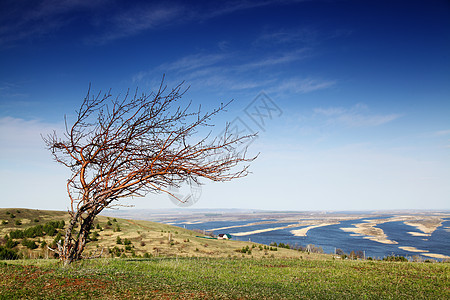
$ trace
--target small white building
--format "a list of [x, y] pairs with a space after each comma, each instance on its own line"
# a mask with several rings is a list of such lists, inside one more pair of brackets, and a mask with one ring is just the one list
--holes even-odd
[[231, 235], [227, 234], [219, 234], [217, 238], [217, 239], [222, 240], [226, 240], [224, 239], [228, 240], [232, 238]]

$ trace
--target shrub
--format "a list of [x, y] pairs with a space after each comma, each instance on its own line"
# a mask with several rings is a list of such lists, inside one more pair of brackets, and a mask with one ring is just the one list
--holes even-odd
[[345, 255], [345, 253], [342, 249], [338, 248], [335, 250], [336, 255], [340, 255], [341, 256]]
[[129, 239], [125, 238], [123, 242], [124, 245], [131, 245], [132, 243]]
[[53, 243], [54, 242], [56, 245], [61, 239], [62, 241], [62, 237], [61, 233], [58, 233], [54, 239]]
[[98, 241], [98, 236], [100, 235], [96, 232], [93, 232], [91, 237], [90, 238], [91, 241]]
[[6, 220], [2, 220], [2, 225], [4, 225], [8, 224], [8, 221]]
[[116, 244], [123, 244], [123, 243], [120, 237], [118, 236], [116, 239]]
[[383, 261], [391, 261], [402, 262], [406, 262], [409, 260], [403, 256], [399, 256], [391, 255], [393, 256], [388, 256], [383, 258]]
[[[278, 247], [283, 248], [290, 249], [291, 247], [290, 248], [289, 244], [280, 243], [279, 242]], [[276, 243], [275, 244], [274, 242], [275, 246], [277, 246]]]
[[18, 245], [18, 242], [13, 240], [14, 239], [7, 239], [5, 244], [6, 248], [12, 249], [13, 248], [17, 245]]
[[25, 239], [22, 240], [22, 245], [32, 250], [38, 248], [38, 245], [34, 242], [36, 241], [32, 241], [25, 238]]
[[246, 246], [241, 249], [237, 249], [234, 251], [245, 254], [246, 253], [251, 254], [251, 250], [248, 245]]
[[23, 231], [25, 237], [32, 238], [40, 236], [44, 236], [44, 227], [41, 225], [36, 225], [38, 226], [30, 227], [28, 228]]
[[21, 230], [14, 230], [9, 233], [10, 238], [15, 239], [21, 239], [25, 237], [24, 234], [25, 233]]
[[21, 258], [19, 254], [15, 251], [7, 248], [3, 246], [0, 246], [0, 259], [5, 260], [14, 260], [19, 259]]

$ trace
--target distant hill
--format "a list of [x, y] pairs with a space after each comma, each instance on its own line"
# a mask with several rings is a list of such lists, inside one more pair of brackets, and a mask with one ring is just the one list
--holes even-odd
[[[249, 242], [206, 238], [204, 234], [174, 226], [154, 222], [99, 216], [96, 220], [90, 236], [91, 241], [87, 245], [85, 255], [102, 252], [104, 257], [149, 257], [153, 256], [176, 257], [249, 257], [260, 258], [265, 257], [288, 258], [321, 259], [333, 259], [330, 255], [307, 253], [281, 248], [270, 247]], [[0, 209], [0, 244], [5, 245], [12, 232], [17, 231], [23, 231], [28, 228], [48, 224], [49, 222], [64, 221], [67, 227], [69, 219], [68, 213], [60, 211], [36, 210], [17, 208]], [[53, 245], [55, 240], [64, 236], [64, 228], [58, 228], [50, 235], [39, 236], [26, 238], [28, 243], [23, 243], [24, 238], [16, 238], [11, 240], [16, 244], [13, 248], [28, 258], [52, 257], [54, 253], [47, 249], [47, 245]], [[30, 242], [35, 244], [38, 248], [28, 247]]]

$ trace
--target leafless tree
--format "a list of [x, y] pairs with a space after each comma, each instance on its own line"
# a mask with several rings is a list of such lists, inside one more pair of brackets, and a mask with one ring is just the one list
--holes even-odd
[[194, 112], [190, 112], [191, 103], [181, 106], [177, 103], [186, 91], [181, 84], [169, 90], [162, 82], [158, 90], [149, 94], [127, 94], [113, 98], [110, 93], [91, 95], [90, 88], [77, 114], [75, 122], [70, 127], [66, 119], [66, 132], [62, 138], [57, 136], [56, 132], [43, 138], [56, 161], [69, 168], [72, 174], [67, 183], [67, 190], [70, 200], [70, 222], [66, 230], [64, 241], [56, 250], [60, 258], [66, 264], [83, 258], [82, 254], [95, 218], [103, 209], [119, 204], [121, 198], [133, 196], [144, 196], [149, 193], [169, 192], [169, 186], [179, 186], [184, 180], [192, 180], [197, 183], [199, 178], [206, 178], [213, 181], [226, 181], [246, 176], [248, 172], [248, 163], [254, 159], [246, 157], [246, 151], [234, 151], [254, 136], [234, 136], [226, 129], [224, 134], [214, 139], [207, 135], [199, 139], [197, 129], [203, 126], [209, 126], [210, 119], [225, 108], [226, 104], [209, 113], [202, 114], [200, 108]]

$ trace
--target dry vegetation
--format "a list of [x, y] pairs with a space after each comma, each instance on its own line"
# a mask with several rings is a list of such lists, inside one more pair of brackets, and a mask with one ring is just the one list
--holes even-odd
[[[90, 235], [91, 240], [87, 245], [85, 253], [88, 255], [103, 252], [101, 257], [210, 257], [289, 258], [320, 259], [326, 260], [333, 259], [331, 255], [311, 253], [309, 254], [293, 250], [281, 248], [274, 249], [250, 242], [210, 239], [196, 232], [169, 225], [147, 221], [141, 221], [99, 216], [95, 222]], [[4, 237], [12, 231], [42, 224], [50, 221], [69, 220], [69, 216], [66, 212], [20, 209], [0, 209], [0, 222], [7, 220], [7, 224], [0, 225], [0, 236]], [[53, 253], [45, 247], [41, 247], [31, 250], [19, 243], [15, 248], [27, 258], [43, 258], [52, 257]], [[41, 246], [43, 241], [50, 246], [56, 236], [47, 236], [28, 239]], [[21, 221], [22, 225], [15, 225], [17, 220]], [[249, 249], [250, 251], [241, 252], [242, 249]]]

